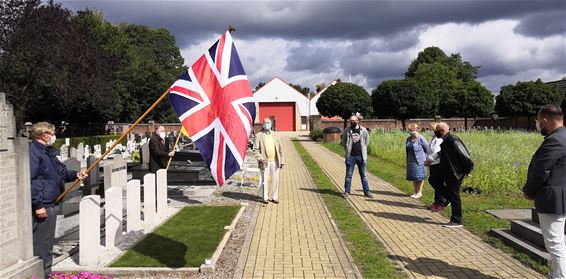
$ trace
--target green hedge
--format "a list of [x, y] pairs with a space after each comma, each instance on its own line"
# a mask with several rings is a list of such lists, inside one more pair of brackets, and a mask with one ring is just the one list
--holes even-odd
[[[117, 140], [121, 135], [99, 135], [101, 136], [78, 137], [70, 137], [70, 146], [76, 148], [82, 141], [85, 146], [88, 145], [92, 148], [94, 145], [99, 144], [102, 146], [102, 150], [104, 150], [107, 142], [111, 140]], [[58, 138], [53, 146], [59, 148], [65, 143], [65, 138]], [[121, 141], [122, 145], [126, 145], [127, 139], [126, 137]]]

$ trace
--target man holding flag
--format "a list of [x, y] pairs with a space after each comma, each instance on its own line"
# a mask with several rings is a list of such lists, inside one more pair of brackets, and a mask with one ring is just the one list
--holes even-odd
[[243, 164], [248, 142], [248, 136], [252, 130], [256, 112], [256, 107], [251, 88], [229, 31], [227, 32], [206, 51], [170, 88], [169, 99], [183, 126], [202, 155], [218, 185], [222, 186], [229, 177], [241, 168]]

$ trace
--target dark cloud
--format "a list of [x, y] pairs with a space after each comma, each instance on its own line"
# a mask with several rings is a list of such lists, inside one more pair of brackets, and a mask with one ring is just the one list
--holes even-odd
[[237, 36], [242, 38], [259, 37], [272, 37], [306, 39], [327, 38], [356, 39], [377, 36], [387, 36], [425, 24], [436, 24], [450, 22], [462, 22], [477, 23], [491, 19], [508, 18], [519, 18], [536, 12], [541, 14], [552, 13], [561, 10], [564, 19], [564, 0], [531, 1], [519, 0], [472, 1], [455, 0], [453, 1], [355, 1], [266, 2], [260, 1], [246, 2], [142, 1], [63, 1], [64, 5], [74, 10], [84, 9], [88, 7], [102, 11], [106, 18], [113, 22], [127, 22], [167, 28], [175, 35], [181, 48], [213, 33], [221, 33], [229, 24], [233, 24], [238, 28]]
[[300, 46], [294, 47], [289, 50], [289, 55], [287, 61], [286, 70], [291, 71], [302, 71], [306, 70], [314, 72], [327, 71], [333, 70], [336, 66], [335, 54], [333, 56], [334, 49], [329, 47], [319, 46], [313, 46], [308, 43], [301, 43]]
[[530, 15], [525, 16], [520, 22], [518, 26], [515, 29], [515, 31], [521, 34], [534, 37], [545, 37], [553, 35], [561, 35], [566, 34], [566, 1], [563, 1], [561, 9], [544, 13], [537, 13]]

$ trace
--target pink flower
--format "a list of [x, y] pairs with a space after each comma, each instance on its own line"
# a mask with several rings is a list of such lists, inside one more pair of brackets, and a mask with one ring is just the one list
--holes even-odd
[[81, 278], [89, 278], [90, 276], [91, 275], [87, 272], [81, 272], [78, 274], [80, 277]]

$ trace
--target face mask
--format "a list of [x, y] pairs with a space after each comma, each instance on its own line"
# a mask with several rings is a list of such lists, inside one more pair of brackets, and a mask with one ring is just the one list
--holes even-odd
[[536, 123], [536, 127], [537, 131], [538, 131], [542, 134], [540, 135], [546, 136], [547, 134], [545, 130], [544, 132], [543, 128], [545, 128], [540, 126], [540, 122], [537, 121]]
[[431, 137], [435, 137], [434, 131], [428, 131], [429, 136]]
[[54, 135], [52, 135], [51, 139], [50, 139], [48, 143], [47, 141], [47, 145], [51, 146], [55, 143], [56, 139], [56, 136]]
[[166, 133], [164, 132], [159, 132], [158, 134], [162, 139], [166, 139], [165, 138]]
[[442, 131], [437, 130], [439, 131], [434, 131], [434, 133], [437, 138], [441, 138], [442, 137], [441, 132]]
[[357, 127], [357, 124], [359, 123], [355, 122], [350, 122], [351, 126], [353, 127]]
[[408, 133], [411, 135], [409, 136], [415, 137], [416, 136], [416, 132], [412, 131]]
[[263, 129], [268, 130], [272, 129], [271, 128], [271, 124], [266, 123], [264, 124], [263, 125]]

